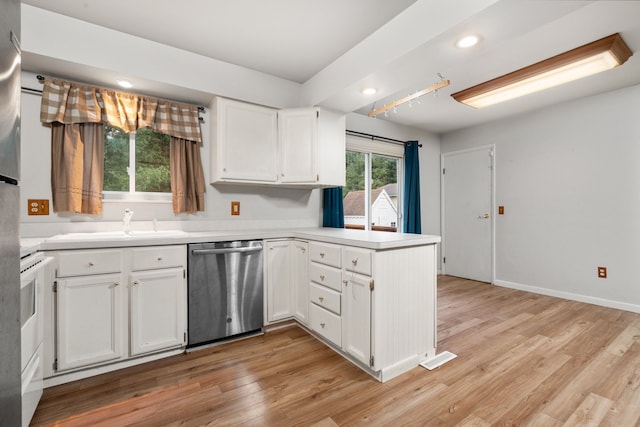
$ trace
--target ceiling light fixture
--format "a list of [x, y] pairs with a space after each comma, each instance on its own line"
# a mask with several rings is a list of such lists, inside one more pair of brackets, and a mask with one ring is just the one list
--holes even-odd
[[612, 35], [555, 56], [521, 69], [455, 93], [451, 95], [455, 100], [475, 108], [482, 108], [566, 83], [610, 69], [623, 64], [633, 53], [625, 43], [618, 33]]
[[461, 38], [456, 41], [458, 42], [455, 43], [458, 48], [468, 48], [473, 46], [477, 44], [479, 40], [479, 37], [475, 35], [469, 35]]
[[125, 88], [129, 88], [133, 87], [133, 84], [130, 82], [126, 80], [117, 80], [117, 82], [121, 87]]
[[369, 95], [367, 96], [374, 95], [377, 91], [377, 89], [372, 87], [370, 87], [362, 90], [362, 93], [365, 95]]

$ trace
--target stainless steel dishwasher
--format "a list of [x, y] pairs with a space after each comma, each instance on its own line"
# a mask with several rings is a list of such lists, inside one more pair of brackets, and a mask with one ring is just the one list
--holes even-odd
[[263, 327], [263, 254], [261, 241], [234, 241], [213, 243], [189, 244], [188, 261], [188, 346], [191, 347], [211, 342], [223, 338], [259, 330]]

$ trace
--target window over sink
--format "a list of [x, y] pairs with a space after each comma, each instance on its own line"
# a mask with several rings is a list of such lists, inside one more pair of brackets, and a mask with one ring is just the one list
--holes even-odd
[[130, 133], [116, 127], [105, 125], [104, 196], [106, 200], [130, 199], [136, 195], [149, 199], [170, 201], [171, 192], [170, 183], [170, 136], [146, 128]]

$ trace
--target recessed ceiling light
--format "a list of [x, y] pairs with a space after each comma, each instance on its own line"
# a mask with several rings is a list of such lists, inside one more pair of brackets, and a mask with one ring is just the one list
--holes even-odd
[[133, 84], [130, 82], [126, 80], [117, 80], [117, 82], [120, 86], [125, 88], [129, 88], [133, 87]]
[[475, 35], [469, 35], [461, 38], [456, 41], [456, 46], [460, 48], [468, 48], [473, 46], [477, 44], [479, 40], [479, 37]]
[[372, 95], [376, 93], [377, 91], [377, 89], [372, 87], [368, 88], [366, 88], [362, 90], [362, 93], [365, 95]]

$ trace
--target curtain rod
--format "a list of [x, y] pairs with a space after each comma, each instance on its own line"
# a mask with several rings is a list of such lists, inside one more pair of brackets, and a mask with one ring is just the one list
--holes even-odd
[[[44, 83], [45, 77], [41, 75], [37, 75], [36, 77], [37, 79], [40, 83]], [[204, 112], [205, 110], [205, 108], [201, 106], [197, 106], [197, 107], [199, 111]], [[204, 119], [200, 118], [202, 122], [204, 121], [202, 120]], [[172, 102], [176, 102], [178, 101], [174, 101]], [[39, 92], [42, 93], [42, 91]]]
[[[366, 138], [373, 140], [378, 140], [384, 142], [389, 142], [399, 144], [406, 145], [408, 142], [390, 138], [384, 137], [379, 136], [366, 133], [349, 130], [346, 130], [346, 133], [355, 136]], [[418, 143], [418, 147], [422, 148], [422, 144]]]

